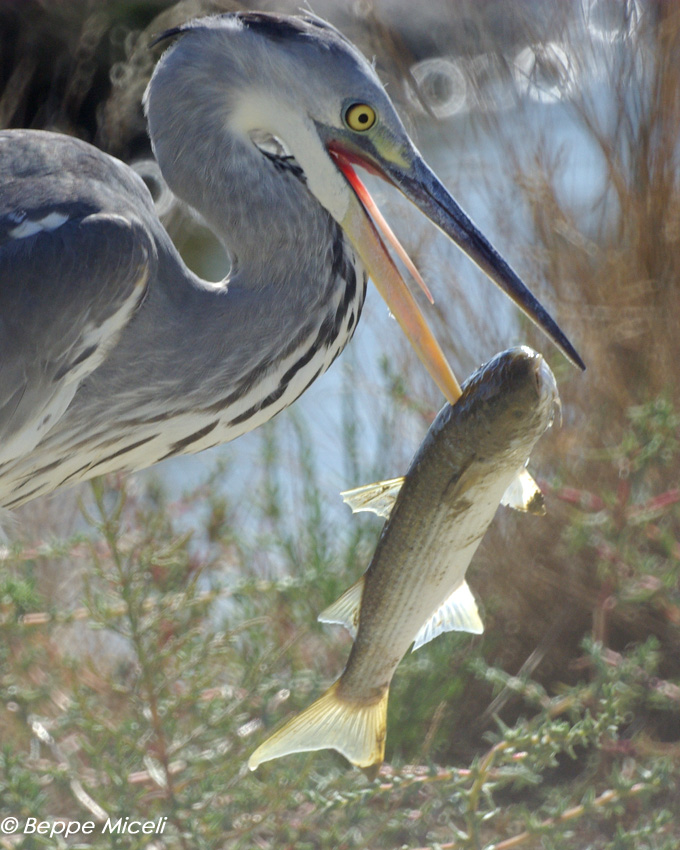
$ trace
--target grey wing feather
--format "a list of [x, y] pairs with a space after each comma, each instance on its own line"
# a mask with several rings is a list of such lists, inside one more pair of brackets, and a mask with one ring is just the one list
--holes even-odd
[[128, 167], [81, 141], [49, 132], [16, 130], [0, 132], [0, 463], [28, 453], [64, 414], [82, 380], [103, 362], [144, 297], [147, 285], [155, 270], [156, 248], [149, 229], [153, 220], [153, 203], [142, 182]]
[[142, 225], [115, 214], [95, 214], [70, 220], [53, 230], [42, 230], [28, 236], [7, 238], [0, 246], [0, 458], [6, 460], [30, 450], [64, 413], [82, 379], [102, 362], [143, 298], [149, 274], [150, 243]]

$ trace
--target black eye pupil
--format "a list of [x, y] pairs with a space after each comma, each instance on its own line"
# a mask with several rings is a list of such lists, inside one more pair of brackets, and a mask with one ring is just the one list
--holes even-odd
[[359, 122], [363, 124], [367, 123], [369, 119], [367, 114], [365, 113], [361, 113], [358, 117]]

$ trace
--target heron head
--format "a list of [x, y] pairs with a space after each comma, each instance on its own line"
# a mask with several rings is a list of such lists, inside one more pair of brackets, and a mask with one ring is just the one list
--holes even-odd
[[285, 157], [301, 170], [307, 188], [344, 229], [377, 287], [436, 382], [451, 402], [461, 394], [457, 383], [416, 302], [384, 245], [380, 232], [394, 246], [417, 281], [425, 287], [416, 270], [390, 230], [354, 169], [358, 165], [394, 185], [455, 243], [544, 330], [572, 361], [583, 368], [582, 361], [555, 322], [461, 209], [415, 148], [375, 71], [359, 50], [332, 26], [313, 16], [285, 17], [260, 13], [238, 13], [200, 19], [163, 35], [180, 35], [181, 62], [199, 64], [210, 71], [211, 86], [194, 92], [213, 112], [219, 104], [220, 117], [231, 133], [259, 149], [263, 156]]

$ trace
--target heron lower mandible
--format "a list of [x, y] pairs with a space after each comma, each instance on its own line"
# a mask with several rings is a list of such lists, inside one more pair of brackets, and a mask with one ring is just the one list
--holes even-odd
[[459, 385], [376, 231], [385, 225], [353, 168], [356, 163], [394, 184], [477, 263], [546, 332], [575, 364], [584, 366], [577, 353], [549, 315], [453, 200], [413, 146], [372, 66], [336, 29], [317, 18], [235, 13], [196, 20], [162, 35], [175, 40], [159, 61], [144, 98], [153, 149], [167, 184], [177, 196], [200, 212], [225, 245], [233, 261], [230, 277], [219, 285], [202, 282], [184, 264], [158, 218], [149, 192], [131, 168], [79, 140], [48, 132], [19, 130], [0, 132], [0, 503], [9, 508], [65, 485], [111, 471], [140, 469], [178, 453], [193, 452], [225, 442], [263, 423], [298, 397], [334, 361], [354, 332], [362, 307], [369, 273], [444, 395], [454, 401]]

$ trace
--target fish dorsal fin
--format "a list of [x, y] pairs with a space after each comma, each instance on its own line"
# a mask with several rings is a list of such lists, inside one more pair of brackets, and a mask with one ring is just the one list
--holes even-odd
[[545, 515], [546, 511], [544, 498], [543, 494], [535, 481], [526, 469], [522, 468], [517, 476], [508, 487], [501, 500], [501, 504], [508, 506], [516, 510], [531, 513], [537, 515]]
[[359, 580], [340, 596], [341, 597], [320, 613], [317, 618], [319, 622], [344, 625], [350, 633], [354, 640], [358, 629], [361, 603], [364, 585], [364, 575]]
[[341, 492], [342, 500], [351, 507], [353, 513], [364, 511], [371, 511], [382, 517], [388, 518], [405, 478], [403, 476], [398, 478], [377, 482]]
[[463, 631], [475, 634], [481, 634], [484, 630], [474, 597], [467, 583], [464, 581], [446, 600], [418, 632], [415, 639], [412, 651], [416, 650], [443, 632], [452, 631]]

